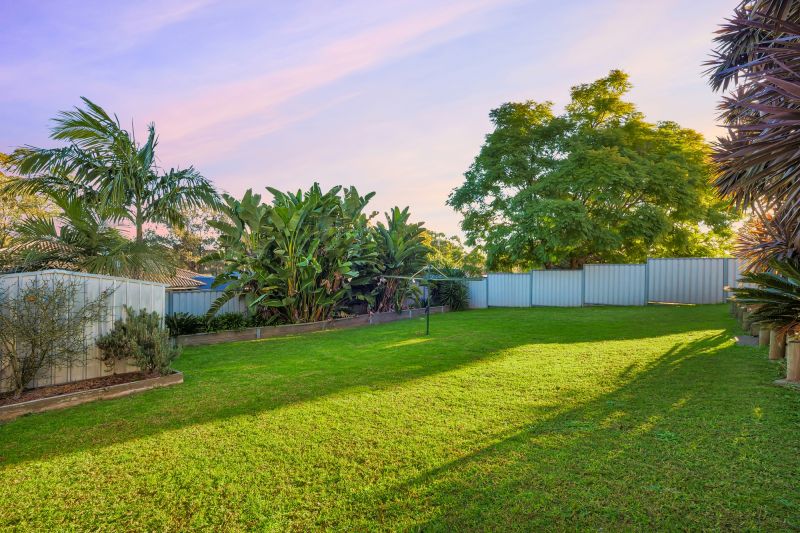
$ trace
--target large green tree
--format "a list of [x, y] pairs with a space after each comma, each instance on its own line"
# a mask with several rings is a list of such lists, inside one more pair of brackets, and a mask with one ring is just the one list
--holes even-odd
[[713, 193], [710, 149], [700, 134], [671, 122], [650, 124], [624, 96], [632, 87], [625, 73], [616, 69], [603, 79], [571, 88], [571, 100], [562, 114], [555, 115], [552, 102], [507, 103], [489, 113], [494, 127], [465, 176], [465, 182], [453, 191], [447, 203], [463, 214], [462, 228], [470, 245], [483, 244], [489, 268], [578, 268], [588, 262], [639, 262], [650, 256], [692, 256], [715, 255], [729, 251], [731, 232], [729, 224], [736, 214]]
[[156, 152], [158, 141], [153, 123], [148, 125], [146, 141], [139, 143], [133, 133], [123, 128], [117, 117], [109, 115], [103, 108], [83, 97], [85, 107], [59, 113], [54, 120], [51, 136], [53, 140], [65, 142], [65, 146], [54, 148], [22, 147], [12, 152], [9, 162], [13, 170], [25, 177], [5, 187], [6, 194], [52, 192], [100, 204], [111, 220], [129, 224], [134, 230], [134, 242], [140, 247], [144, 245], [144, 229], [146, 224], [163, 224], [180, 227], [185, 224], [185, 209], [218, 204], [217, 192], [210, 182], [193, 168], [163, 170], [157, 165]]

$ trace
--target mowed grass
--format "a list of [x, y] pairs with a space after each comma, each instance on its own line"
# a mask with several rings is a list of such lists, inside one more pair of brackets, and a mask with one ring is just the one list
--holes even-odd
[[24, 418], [0, 426], [0, 528], [26, 530], [429, 530], [662, 530], [717, 529], [783, 530], [800, 528], [800, 392], [770, 385], [780, 372], [779, 364], [767, 362], [765, 350], [734, 346], [735, 327], [724, 306], [655, 306], [646, 308], [494, 309], [433, 316], [431, 337], [424, 337], [422, 320], [279, 339], [187, 349], [176, 366], [186, 374], [184, 385]]

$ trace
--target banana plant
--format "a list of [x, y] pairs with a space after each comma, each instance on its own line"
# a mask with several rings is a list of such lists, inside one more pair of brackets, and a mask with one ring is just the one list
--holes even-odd
[[[409, 208], [394, 207], [389, 213], [385, 213], [386, 224], [379, 222], [376, 228], [379, 246], [379, 256], [381, 275], [412, 275], [424, 266], [430, 249], [424, 244], [424, 223], [411, 223]], [[420, 294], [419, 288], [407, 280], [395, 278], [382, 278], [376, 289], [377, 301], [377, 310], [381, 312], [394, 310], [399, 312], [407, 298], [418, 299]]]
[[222, 210], [225, 220], [211, 224], [220, 232], [220, 251], [207, 257], [207, 261], [223, 261], [224, 270], [213, 283], [217, 286], [225, 284], [224, 294], [210, 307], [209, 315], [216, 313], [225, 302], [239, 295], [244, 295], [252, 309], [266, 319], [294, 323], [324, 320], [330, 318], [351, 293], [353, 284], [374, 273], [376, 256], [374, 239], [370, 238], [369, 217], [363, 212], [372, 194], [361, 197], [355, 188], [335, 187], [325, 192], [315, 183], [307, 192], [290, 193], [268, 188], [273, 197], [272, 205], [261, 203], [261, 196], [248, 191], [240, 201], [225, 194]]

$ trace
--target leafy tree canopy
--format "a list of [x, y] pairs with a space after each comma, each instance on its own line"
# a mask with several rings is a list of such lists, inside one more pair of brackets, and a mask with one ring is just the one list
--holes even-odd
[[469, 245], [482, 244], [486, 252], [488, 268], [578, 268], [587, 262], [640, 262], [648, 257], [718, 255], [729, 251], [731, 235], [729, 224], [736, 216], [725, 201], [718, 200], [711, 185], [713, 174], [709, 148], [700, 134], [673, 122], [647, 123], [633, 104], [623, 99], [631, 87], [626, 73], [614, 69], [606, 78], [571, 88], [571, 100], [561, 115], [554, 114], [552, 102], [506, 103], [489, 113], [494, 126], [465, 176], [464, 184], [452, 191], [448, 203], [463, 215], [462, 227]]
[[454, 236], [449, 237], [443, 233], [425, 230], [422, 235], [423, 242], [429, 249], [427, 261], [440, 269], [451, 271], [459, 271], [469, 276], [476, 276], [482, 274], [485, 257], [480, 248], [475, 247], [471, 250], [466, 249], [460, 239]]

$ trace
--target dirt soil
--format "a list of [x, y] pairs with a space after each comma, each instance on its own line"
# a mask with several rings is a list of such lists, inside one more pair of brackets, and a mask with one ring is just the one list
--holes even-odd
[[38, 399], [76, 392], [94, 389], [157, 377], [158, 373], [134, 372], [130, 372], [89, 379], [56, 385], [46, 386], [25, 390], [19, 398], [14, 398], [12, 393], [6, 393], [0, 394], [0, 406], [8, 405]]

